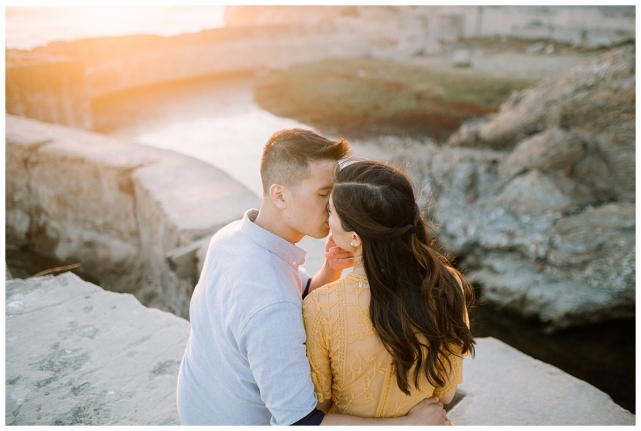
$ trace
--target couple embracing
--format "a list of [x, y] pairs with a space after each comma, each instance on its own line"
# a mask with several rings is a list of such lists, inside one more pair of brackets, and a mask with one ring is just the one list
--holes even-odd
[[[331, 141], [308, 129], [288, 129], [274, 133], [264, 148], [260, 168], [263, 192], [260, 210], [248, 210], [242, 218], [219, 230], [213, 237], [190, 306], [191, 332], [178, 377], [177, 404], [183, 425], [451, 425], [442, 404], [450, 403], [462, 378], [463, 357], [475, 349], [466, 312], [473, 294], [470, 284], [432, 246], [436, 238], [422, 219], [409, 177], [397, 168], [375, 161], [342, 162], [352, 152], [346, 140]], [[307, 252], [295, 245], [306, 236], [325, 238], [325, 262], [317, 274], [311, 276], [301, 267]], [[345, 277], [340, 278], [343, 269], [354, 267]]]

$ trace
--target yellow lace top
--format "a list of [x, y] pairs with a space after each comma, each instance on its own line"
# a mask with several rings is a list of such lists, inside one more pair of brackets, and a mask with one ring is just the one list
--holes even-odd
[[334, 396], [331, 413], [351, 414], [362, 417], [395, 417], [404, 415], [421, 400], [433, 396], [445, 396], [462, 381], [462, 357], [450, 356], [452, 367], [445, 386], [441, 388], [434, 388], [423, 374], [419, 382], [420, 391], [412, 390], [410, 396], [403, 393], [397, 385], [392, 358], [381, 343], [371, 322], [369, 315], [370, 294], [366, 276], [350, 273], [345, 277], [311, 292], [303, 301], [303, 315], [307, 338], [307, 353], [311, 368], [311, 375], [319, 403]]

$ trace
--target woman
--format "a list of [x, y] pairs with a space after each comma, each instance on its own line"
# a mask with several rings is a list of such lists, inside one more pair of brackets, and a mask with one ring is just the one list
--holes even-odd
[[452, 400], [457, 385], [462, 382], [462, 357], [474, 350], [474, 340], [469, 328], [467, 309], [473, 298], [472, 286], [432, 247], [435, 238], [422, 219], [415, 198], [411, 181], [403, 172], [391, 166], [375, 161], [358, 161], [339, 169], [328, 207], [332, 236], [338, 247], [354, 252], [354, 269], [345, 277], [313, 291], [304, 299], [303, 311], [307, 337], [307, 351], [320, 410], [366, 417], [394, 417], [404, 415], [422, 399], [437, 395], [445, 405]]

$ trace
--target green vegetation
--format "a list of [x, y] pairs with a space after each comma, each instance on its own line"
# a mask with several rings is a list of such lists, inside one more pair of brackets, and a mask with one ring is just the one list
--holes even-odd
[[352, 136], [388, 130], [398, 134], [426, 134], [442, 141], [468, 118], [493, 112], [505, 101], [512, 91], [523, 89], [532, 85], [532, 81], [503, 79], [482, 75], [468, 69], [435, 69], [413, 64], [407, 64], [381, 60], [355, 59], [345, 59], [295, 65], [284, 71], [274, 71], [259, 80], [255, 88], [255, 100], [265, 109], [279, 116], [292, 118], [315, 127], [322, 131], [333, 131]]

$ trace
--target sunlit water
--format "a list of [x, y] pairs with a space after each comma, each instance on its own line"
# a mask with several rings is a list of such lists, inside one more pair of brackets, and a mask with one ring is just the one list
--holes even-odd
[[82, 38], [105, 36], [118, 36], [132, 34], [150, 34], [164, 36], [170, 36], [224, 26], [224, 6], [215, 5], [207, 6], [169, 6], [119, 5], [103, 6], [39, 6], [23, 7], [9, 6], [5, 8], [5, 43], [7, 48], [30, 49], [55, 41], [67, 41]]

